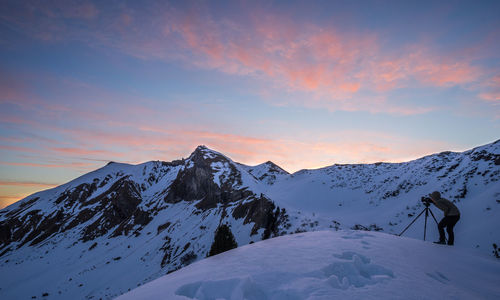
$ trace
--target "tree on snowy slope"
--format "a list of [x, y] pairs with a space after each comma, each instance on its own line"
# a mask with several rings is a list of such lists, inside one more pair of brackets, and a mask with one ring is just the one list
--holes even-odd
[[218, 254], [235, 248], [238, 246], [232, 233], [228, 225], [224, 224], [220, 224], [216, 230], [213, 244], [211, 246], [208, 256], [213, 256]]

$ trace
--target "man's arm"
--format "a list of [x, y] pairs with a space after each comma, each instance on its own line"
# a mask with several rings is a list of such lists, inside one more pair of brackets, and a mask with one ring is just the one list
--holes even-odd
[[436, 207], [437, 207], [444, 212], [445, 212], [445, 216], [450, 209], [450, 208], [445, 201], [437, 201], [431, 198], [431, 199]]

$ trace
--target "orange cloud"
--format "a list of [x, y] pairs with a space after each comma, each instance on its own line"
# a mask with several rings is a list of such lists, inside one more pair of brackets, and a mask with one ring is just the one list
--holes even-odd
[[18, 194], [20, 195], [8, 196], [0, 195], [0, 209], [2, 209], [7, 206], [20, 200], [24, 198], [30, 194]]
[[2, 161], [0, 164], [4, 165], [15, 166], [37, 167], [46, 168], [86, 168], [96, 165], [91, 163], [73, 162], [57, 164], [48, 164], [32, 163], [22, 162], [24, 163], [8, 162]]
[[52, 183], [37, 182], [27, 181], [0, 181], [0, 186], [20, 186], [25, 187], [50, 188], [56, 186], [60, 184]]

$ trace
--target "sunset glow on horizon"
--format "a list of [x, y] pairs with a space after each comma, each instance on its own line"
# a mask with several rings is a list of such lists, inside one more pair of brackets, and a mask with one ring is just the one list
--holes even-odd
[[402, 162], [442, 151], [462, 151], [500, 139], [500, 1], [409, 2], [405, 1], [120, 1], [0, 1], [0, 204], [2, 208], [34, 192], [56, 186], [102, 166], [111, 161], [138, 163], [153, 160], [169, 161], [186, 157], [199, 145], [205, 145], [243, 164], [254, 165], [270, 160], [290, 172], [340, 163]]

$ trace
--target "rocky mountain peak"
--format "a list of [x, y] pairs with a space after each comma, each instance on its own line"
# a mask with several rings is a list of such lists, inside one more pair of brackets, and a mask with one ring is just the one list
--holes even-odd
[[196, 147], [195, 151], [202, 151], [211, 150], [206, 146], [204, 145], [200, 145]]
[[220, 153], [209, 148], [203, 145], [200, 145], [192, 152], [188, 159], [194, 162], [208, 161], [212, 162], [217, 161], [222, 161], [220, 160], [226, 161], [229, 159]]
[[288, 174], [290, 173], [280, 167], [276, 164], [271, 161], [268, 161], [264, 163], [266, 164], [264, 165], [268, 166], [270, 172], [273, 172], [283, 174]]
[[289, 173], [271, 161], [266, 162], [252, 167], [248, 167], [248, 172], [254, 176], [258, 180], [265, 183], [272, 185], [279, 178], [289, 175]]

